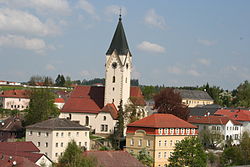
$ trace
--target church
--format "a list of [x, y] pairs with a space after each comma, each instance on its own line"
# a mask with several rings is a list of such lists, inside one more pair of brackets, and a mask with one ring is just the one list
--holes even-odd
[[129, 49], [125, 33], [123, 27], [121, 14], [113, 37], [110, 46], [106, 52], [105, 73], [105, 86], [101, 85], [85, 86], [79, 86], [75, 87], [71, 94], [69, 98], [63, 107], [59, 116], [61, 118], [67, 118], [74, 121], [79, 121], [80, 124], [90, 127], [93, 132], [97, 134], [109, 134], [113, 133], [115, 127], [117, 122], [118, 112], [118, 107], [121, 103], [124, 111], [126, 107], [131, 104], [135, 105], [141, 117], [147, 116], [145, 108], [146, 103], [145, 102], [140, 87], [131, 86], [130, 83], [131, 79], [132, 61], [132, 55]]

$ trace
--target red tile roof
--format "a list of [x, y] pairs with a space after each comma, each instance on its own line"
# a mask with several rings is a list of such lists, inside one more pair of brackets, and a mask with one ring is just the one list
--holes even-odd
[[14, 161], [16, 165], [14, 166], [21, 167], [40, 167], [33, 162], [26, 158], [21, 156], [16, 156], [10, 155], [3, 153], [5, 154], [0, 154], [1, 157], [0, 162], [0, 167], [13, 167]]
[[54, 102], [57, 103], [65, 103], [64, 99], [62, 98], [55, 98]]
[[0, 95], [0, 97], [19, 98], [29, 98], [30, 92], [29, 90], [25, 90], [21, 89], [23, 90], [9, 90], [3, 91]]
[[[66, 102], [61, 111], [62, 112], [81, 113], [93, 113], [95, 114], [100, 112], [104, 107], [104, 93], [105, 87], [99, 86], [78, 86], [74, 88], [74, 89], [71, 93], [70, 97], [69, 98]], [[139, 87], [131, 87], [130, 93], [132, 97], [134, 97], [143, 98]], [[142, 100], [139, 102], [142, 103]], [[144, 101], [144, 99], [143, 99], [143, 103]]]
[[113, 119], [117, 119], [118, 115], [118, 112], [114, 104], [112, 103], [108, 103], [108, 104], [104, 106], [101, 110], [101, 112], [109, 112], [111, 115]]
[[197, 127], [175, 116], [171, 114], [162, 114], [156, 113], [142, 119], [129, 124], [126, 126], [137, 127], [143, 127], [160, 128], [197, 128]]
[[242, 125], [242, 124], [225, 116], [192, 116], [188, 118], [188, 122], [190, 123], [201, 124], [210, 124], [221, 125], [225, 125], [229, 122], [227, 121], [232, 121], [233, 124], [238, 125]]
[[215, 113], [215, 115], [222, 115], [227, 116], [231, 119], [238, 121], [250, 121], [250, 112], [249, 110], [235, 109], [219, 109], [221, 110], [217, 110]]
[[125, 151], [87, 151], [83, 153], [86, 156], [92, 156], [97, 158], [98, 164], [104, 167], [118, 167], [116, 166], [123, 167], [145, 167], [145, 165], [144, 165], [139, 161], [127, 152]]
[[13, 152], [40, 152], [40, 150], [31, 142], [0, 142], [0, 151], [2, 152], [6, 151]]
[[140, 88], [141, 87], [138, 87], [132, 86], [130, 90], [130, 100], [131, 100], [133, 104], [140, 106], [145, 106], [146, 104], [145, 100], [144, 99], [144, 95], [143, 97], [142, 92]]

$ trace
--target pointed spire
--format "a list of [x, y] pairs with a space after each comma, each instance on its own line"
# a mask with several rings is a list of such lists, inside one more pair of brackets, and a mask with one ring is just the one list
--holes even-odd
[[112, 40], [112, 41], [108, 50], [106, 53], [106, 55], [110, 55], [112, 54], [115, 49], [119, 55], [127, 55], [128, 52], [130, 52], [129, 49], [125, 33], [123, 28], [121, 14], [121, 9], [120, 12], [118, 24]]

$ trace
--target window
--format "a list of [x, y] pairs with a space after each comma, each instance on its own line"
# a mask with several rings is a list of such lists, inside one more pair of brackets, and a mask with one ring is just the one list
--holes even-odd
[[58, 147], [58, 143], [56, 143], [56, 147]]
[[86, 148], [87, 146], [87, 142], [86, 141], [84, 145], [85, 145]]
[[40, 142], [38, 142], [37, 145], [37, 147], [40, 147]]
[[238, 134], [235, 134], [235, 138], [236, 140], [239, 139]]
[[48, 137], [49, 135], [48, 131], [47, 133], [46, 131], [45, 136]]
[[115, 76], [113, 76], [113, 78], [112, 82], [115, 83]]
[[161, 152], [158, 152], [158, 158], [161, 158]]
[[29, 135], [31, 136], [32, 135], [32, 131], [29, 131]]
[[134, 144], [134, 139], [131, 139], [130, 141], [130, 145], [133, 146]]
[[105, 117], [104, 115], [103, 120], [106, 121], [106, 116]]
[[45, 147], [48, 147], [48, 142], [46, 142], [45, 145]]
[[147, 140], [147, 147], [150, 147], [150, 140]]
[[192, 131], [192, 134], [195, 134], [195, 129], [190, 130]]
[[104, 125], [101, 125], [101, 131], [104, 131]]
[[142, 139], [139, 139], [138, 142], [138, 146], [142, 146]]
[[167, 146], [167, 140], [164, 141], [164, 146]]
[[126, 76], [125, 83], [127, 83], [127, 78]]
[[170, 146], [172, 146], [173, 145], [173, 141], [171, 139], [170, 141]]
[[114, 99], [112, 99], [112, 103], [114, 103]]
[[168, 134], [168, 128], [165, 128], [164, 131], [165, 134]]
[[85, 132], [85, 136], [88, 136], [88, 132]]
[[190, 128], [186, 129], [186, 133], [189, 134], [190, 134], [190, 129], [188, 129]]
[[102, 123], [101, 128], [102, 133], [103, 132], [107, 132], [108, 130], [108, 125], [103, 125]]
[[73, 115], [69, 114], [69, 118], [71, 121], [72, 116]]
[[115, 90], [114, 86], [113, 88], [113, 92]]
[[61, 147], [63, 147], [63, 142], [61, 142]]
[[88, 126], [89, 126], [89, 117], [87, 115], [85, 118], [85, 125]]
[[173, 127], [172, 129], [171, 127], [170, 132], [173, 136], [174, 131]]
[[71, 136], [71, 132], [68, 132], [68, 136]]
[[55, 157], [59, 156], [58, 155], [58, 153], [55, 153]]
[[37, 136], [41, 136], [41, 132], [39, 132], [38, 131]]
[[157, 130], [159, 131], [159, 134], [162, 134], [162, 129]]
[[159, 140], [158, 145], [160, 148], [161, 146], [161, 140]]
[[216, 130], [216, 127], [214, 126], [212, 126], [212, 130]]
[[56, 137], [60, 136], [59, 135], [58, 131], [56, 134]]
[[164, 158], [167, 158], [167, 152], [164, 152]]
[[76, 132], [76, 136], [78, 137], [79, 136], [79, 132]]
[[104, 129], [106, 133], [108, 130], [108, 125], [105, 125], [105, 129]]
[[79, 146], [81, 147], [81, 142], [79, 142]]
[[63, 137], [63, 132], [61, 132], [61, 137]]
[[176, 129], [176, 134], [179, 134], [179, 128]]

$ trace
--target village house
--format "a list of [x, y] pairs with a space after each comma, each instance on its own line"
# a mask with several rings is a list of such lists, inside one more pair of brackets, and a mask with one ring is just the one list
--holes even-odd
[[232, 144], [239, 144], [239, 140], [242, 134], [242, 124], [239, 122], [231, 119], [226, 116], [218, 116], [211, 115], [207, 116], [190, 116], [188, 120], [188, 122], [193, 124], [197, 126], [199, 131], [200, 132], [204, 130], [207, 130], [211, 132], [211, 134], [218, 135], [222, 135], [222, 140], [223, 140], [221, 144], [223, 143], [225, 144], [227, 140], [232, 140]]
[[80, 147], [84, 150], [89, 150], [90, 147], [89, 128], [83, 126], [76, 122], [68, 120], [68, 119], [57, 118], [53, 118], [48, 120], [37, 123], [26, 127], [26, 141], [31, 141], [40, 149], [41, 153], [43, 153], [50, 158], [53, 162], [57, 162], [60, 155], [61, 156], [62, 155], [66, 148], [68, 144], [71, 140], [74, 140], [77, 144]]
[[64, 99], [62, 98], [55, 98], [54, 103], [58, 109], [62, 109], [65, 103]]
[[118, 112], [118, 107], [121, 103], [124, 111], [128, 105], [136, 105], [138, 114], [141, 118], [147, 116], [145, 108], [146, 103], [139, 87], [131, 87], [130, 85], [132, 65], [132, 55], [129, 49], [125, 34], [122, 23], [122, 20], [120, 16], [117, 27], [112, 40], [109, 48], [106, 53], [105, 72], [105, 86], [98, 84], [91, 86], [76, 86], [70, 95], [64, 106], [61, 111], [60, 118], [68, 118], [75, 121], [79, 121], [81, 125], [89, 126], [93, 132], [97, 134], [101, 134], [105, 135], [113, 133], [114, 129], [116, 125]]
[[233, 120], [240, 122], [242, 125], [242, 129], [243, 133], [245, 131], [249, 133], [250, 133], [250, 111], [245, 109], [220, 109], [215, 112], [215, 115], [223, 115], [228, 117]]
[[189, 123], [171, 114], [162, 114], [156, 113], [151, 115], [140, 120], [134, 122], [127, 125], [126, 140], [126, 151], [131, 152], [137, 154], [145, 147], [150, 156], [154, 158], [153, 167], [165, 167], [168, 163], [168, 159], [173, 151], [175, 147], [175, 143], [179, 142], [186, 137], [193, 136], [197, 136], [198, 130], [196, 126]]
[[15, 89], [11, 90], [7, 90], [0, 93], [0, 107], [4, 108], [2, 109], [19, 110], [23, 110], [28, 108], [29, 107], [29, 103], [30, 99], [29, 100], [30, 91], [26, 90], [18, 90]]
[[0, 158], [1, 156], [0, 163], [0, 167], [15, 167], [13, 166], [22, 167], [36, 167], [40, 166], [45, 167], [50, 167], [52, 166], [52, 162], [46, 155], [42, 154], [38, 148], [31, 142], [0, 142]]
[[214, 102], [214, 101], [209, 95], [207, 92], [200, 90], [192, 90], [178, 89], [173, 90], [178, 93], [179, 93], [182, 98], [182, 103], [187, 106], [190, 107], [205, 106], [203, 105], [213, 104]]

